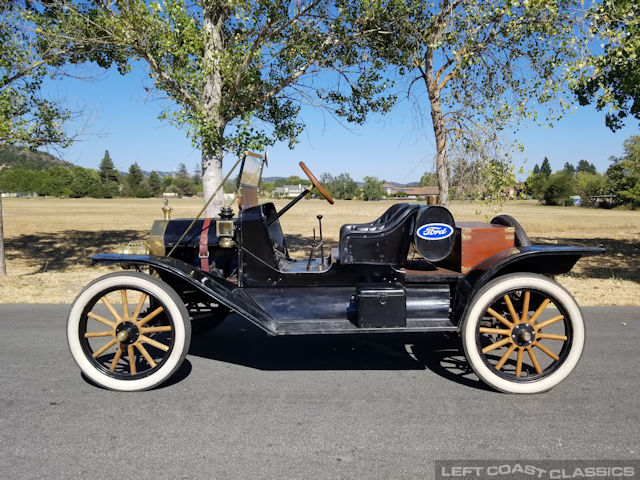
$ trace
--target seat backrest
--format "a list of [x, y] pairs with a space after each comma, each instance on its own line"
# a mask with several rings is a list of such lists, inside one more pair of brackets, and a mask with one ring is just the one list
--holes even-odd
[[351, 224], [343, 225], [340, 231], [375, 232], [379, 232], [385, 230], [399, 218], [404, 218], [405, 214], [416, 210], [417, 205], [411, 205], [404, 203], [394, 205], [384, 212], [382, 216], [372, 222], [360, 224]]
[[405, 263], [414, 227], [414, 215], [421, 206], [405, 204], [393, 210], [391, 215], [379, 223], [373, 222], [369, 224], [353, 225], [344, 225], [340, 231], [340, 259], [342, 263], [358, 263], [399, 265]]

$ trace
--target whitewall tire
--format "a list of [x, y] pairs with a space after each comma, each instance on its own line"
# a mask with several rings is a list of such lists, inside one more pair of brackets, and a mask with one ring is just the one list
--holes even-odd
[[542, 275], [527, 273], [516, 273], [499, 277], [487, 283], [473, 298], [461, 325], [462, 340], [466, 356], [472, 368], [482, 381], [497, 390], [509, 393], [539, 393], [551, 389], [567, 377], [577, 365], [583, 350], [585, 339], [584, 323], [580, 309], [570, 293], [556, 282]]
[[181, 365], [187, 353], [191, 337], [191, 326], [187, 311], [181, 299], [172, 288], [154, 277], [138, 272], [118, 272], [98, 278], [85, 287], [75, 300], [68, 315], [67, 338], [71, 354], [83, 373], [92, 381], [101, 386], [111, 390], [128, 391], [146, 390], [157, 386], [169, 379]]

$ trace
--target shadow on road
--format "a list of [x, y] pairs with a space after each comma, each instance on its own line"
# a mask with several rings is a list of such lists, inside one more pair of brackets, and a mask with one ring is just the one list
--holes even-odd
[[269, 371], [334, 370], [429, 370], [449, 380], [474, 388], [487, 389], [477, 378], [467, 363], [457, 334], [416, 334], [322, 335], [270, 337], [239, 316], [232, 315], [220, 327], [206, 334], [192, 337], [189, 354], [201, 357]]

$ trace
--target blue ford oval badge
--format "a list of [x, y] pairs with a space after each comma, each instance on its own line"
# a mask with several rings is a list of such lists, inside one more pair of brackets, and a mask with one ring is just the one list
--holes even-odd
[[417, 231], [417, 235], [421, 238], [427, 240], [439, 240], [447, 238], [453, 234], [453, 228], [447, 224], [437, 223], [431, 223], [420, 226]]

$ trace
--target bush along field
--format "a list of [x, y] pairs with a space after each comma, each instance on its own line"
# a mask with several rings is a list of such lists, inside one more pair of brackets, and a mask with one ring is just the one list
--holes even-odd
[[[106, 199], [60, 199], [38, 198], [4, 198], [4, 226], [8, 276], [0, 280], [0, 303], [70, 303], [81, 289], [92, 279], [108, 271], [106, 267], [90, 267], [90, 256], [97, 253], [115, 251], [119, 244], [145, 237], [154, 219], [162, 218], [162, 200], [126, 198]], [[537, 201], [506, 201], [500, 212], [515, 216], [535, 242], [606, 247], [607, 255], [581, 259], [570, 274], [561, 276], [557, 279], [574, 294], [581, 305], [640, 305], [640, 272], [637, 267], [640, 262], [640, 214], [636, 211], [541, 206]], [[367, 222], [381, 215], [390, 205], [389, 201], [367, 202], [358, 200], [338, 201], [332, 206], [325, 201], [312, 199], [300, 202], [280, 219], [293, 254], [297, 256], [308, 255], [313, 236], [312, 229], [317, 227], [316, 214], [323, 214], [323, 232], [328, 246], [336, 246], [341, 224]], [[477, 203], [460, 201], [452, 203], [451, 210], [458, 221], [485, 221], [498, 213], [488, 209], [482, 210]], [[192, 218], [202, 206], [202, 197], [170, 200], [174, 218]], [[275, 199], [276, 208], [282, 208], [287, 202]]]
[[585, 160], [580, 160], [576, 166], [567, 162], [562, 170], [552, 173], [549, 160], [545, 157], [540, 166], [536, 164], [531, 174], [525, 182], [526, 193], [547, 205], [569, 205], [573, 203], [572, 196], [579, 196], [583, 206], [596, 206], [605, 200], [609, 202], [606, 206], [619, 206], [632, 209], [640, 209], [640, 135], [630, 137], [623, 143], [624, 153], [621, 157], [610, 157], [611, 164], [604, 174], [597, 173], [595, 166]]

